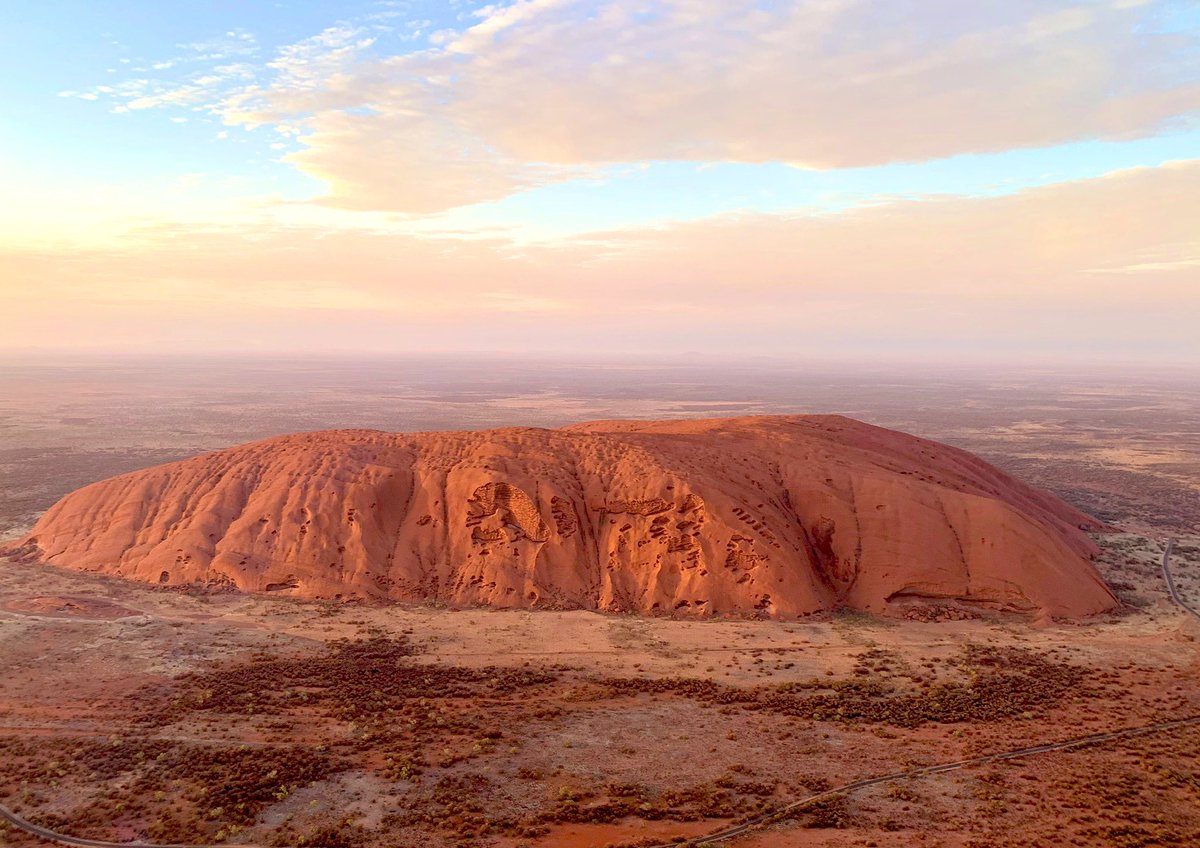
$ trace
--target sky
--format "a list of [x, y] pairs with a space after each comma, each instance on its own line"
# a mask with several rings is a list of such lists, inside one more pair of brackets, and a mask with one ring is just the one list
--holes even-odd
[[8, 113], [0, 129], [0, 351], [255, 354], [488, 353], [583, 356], [835, 358], [1200, 363], [1200, 3], [1193, 0], [885, 0], [439, 0], [128, 2], [46, 0], [8, 7], [0, 31], [0, 91]]

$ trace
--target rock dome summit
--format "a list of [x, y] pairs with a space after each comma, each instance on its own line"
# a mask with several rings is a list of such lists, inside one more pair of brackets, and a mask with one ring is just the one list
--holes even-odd
[[346, 430], [288, 435], [215, 452], [94, 483], [62, 498], [14, 549], [29, 560], [166, 585], [203, 584], [312, 598], [421, 601], [433, 599], [461, 605], [705, 614], [739, 612], [792, 616], [841, 608], [881, 612], [908, 602], [947, 601], [1042, 616], [1081, 617], [1113, 607], [1117, 601], [1089, 560], [1096, 549], [1086, 533], [1102, 525], [1047, 493], [1035, 490], [965, 451], [839, 416], [774, 416], [695, 420], [590, 422], [557, 429], [511, 428], [480, 431], [408, 433]]

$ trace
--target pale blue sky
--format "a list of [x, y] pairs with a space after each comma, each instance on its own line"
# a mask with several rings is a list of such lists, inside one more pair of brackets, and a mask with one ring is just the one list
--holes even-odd
[[[378, 58], [427, 49], [432, 33], [464, 29], [479, 20], [472, 12], [489, 4], [478, 2], [288, 2], [122, 3], [51, 0], [27, 5], [0, 30], [0, 93], [20, 119], [0, 123], [0, 149], [9, 165], [48, 181], [120, 181], [151, 185], [183, 175], [204, 174], [216, 179], [235, 180], [246, 193], [275, 193], [294, 201], [320, 194], [323, 185], [280, 158], [303, 145], [299, 139], [282, 139], [268, 131], [231, 128], [199, 104], [114, 112], [114, 106], [129, 98], [115, 91], [133, 80], [147, 80], [146, 90], [184, 85], [232, 65], [245, 65], [247, 76], [234, 84], [268, 83], [280, 51], [336, 25], [352, 25], [374, 41], [363, 53]], [[1200, 127], [1195, 116], [1177, 118], [1151, 135], [1125, 140], [1078, 139], [1065, 143], [878, 166], [813, 171], [778, 163], [659, 161], [597, 165], [593, 175], [526, 191], [455, 216], [455, 220], [489, 224], [535, 221], [556, 234], [673, 219], [688, 220], [731, 211], [834, 210], [893, 197], [917, 198], [928, 195], [994, 195], [1052, 182], [1086, 179], [1116, 170], [1196, 157], [1200, 150]], [[1161, 4], [1138, 25], [1147, 31], [1184, 33], [1190, 37], [1186, 60], [1170, 68], [1197, 80], [1196, 34], [1200, 31], [1200, 4], [1182, 1]]]
[[[653, 308], [685, 321], [696, 274], [672, 263], [703, 253], [703, 241], [682, 247], [664, 233], [719, 231], [729, 250], [778, 251], [723, 283], [761, 292], [762, 316], [820, 280], [835, 279], [871, 307], [912, 290], [914, 280], [867, 266], [843, 280], [844, 258], [790, 253], [825, 221], [839, 233], [875, 220], [847, 213], [885, 207], [893, 223], [935, 214], [937, 201], [963, 201], [961, 220], [987, 219], [958, 237], [978, 241], [978, 264], [1005, 269], [1016, 244], [1029, 248], [1020, 267], [1007, 269], [1014, 292], [1068, 303], [1084, 280], [1116, 305], [1133, 268], [1140, 288], [1175, 315], [1199, 285], [1200, 247], [1188, 233], [1190, 166], [1200, 158], [1200, 3], [1181, 0], [1007, 0], [814, 3], [807, 0], [502, 0], [498, 2], [120, 2], [47, 0], [10, 9], [0, 33], [0, 91], [11, 117], [0, 123], [0, 176], [10, 200], [0, 212], [0, 267], [11, 269], [0, 295], [30, 311], [30, 338], [41, 332], [36, 286], [60, 287], [59, 303], [103, 304], [129, 326], [141, 326], [131, 304], [237, 301], [252, 289], [263, 303], [446, 316], [465, 294], [432, 295], [460, 284], [506, 315], [543, 312], [589, 322], [604, 281], [591, 270], [621, 254], [621, 274], [651, 281], [664, 293]], [[236, 285], [203, 276], [203, 262], [177, 268], [163, 254], [219, 235], [295, 251], [325, 235], [355, 242], [344, 273], [289, 266], [280, 248], [264, 258], [225, 244]], [[881, 266], [938, 268], [939, 242], [888, 231], [869, 238], [895, 244]], [[1117, 250], [1111, 232], [1131, 233], [1119, 216], [1141, 204], [1164, 216]], [[449, 348], [468, 338], [497, 339], [464, 320], [443, 319]], [[1064, 237], [1092, 231], [1111, 254], [1070, 246], [1072, 266], [1062, 265]], [[1079, 199], [1119, 185], [1128, 193], [1110, 209], [1090, 209]], [[1200, 356], [1181, 330], [1164, 344], [1176, 356]], [[361, 239], [396, 238], [394, 250], [364, 257]], [[1050, 211], [1069, 200], [1093, 219], [1057, 220]], [[747, 343], [772, 351], [791, 342], [748, 330]], [[714, 293], [723, 285], [716, 258], [701, 276]], [[1086, 349], [1091, 338], [1082, 323], [1063, 349]], [[1158, 346], [1147, 324], [1130, 345]], [[354, 346], [341, 328], [329, 347]], [[854, 296], [834, 310], [850, 315]]]

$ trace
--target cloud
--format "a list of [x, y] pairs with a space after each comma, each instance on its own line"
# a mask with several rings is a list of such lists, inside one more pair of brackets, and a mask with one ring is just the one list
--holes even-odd
[[[329, 194], [322, 202], [343, 208], [366, 210], [392, 210], [416, 214], [437, 212], [454, 207], [501, 198], [523, 189], [585, 173], [581, 168], [528, 162], [503, 153], [450, 121], [419, 107], [376, 114], [353, 114], [334, 110], [310, 124], [310, 132], [300, 138], [305, 148], [283, 157], [305, 173], [328, 184]], [[355, 162], [346, 158], [350, 151], [357, 151]]]
[[374, 43], [375, 39], [367, 35], [363, 29], [344, 24], [327, 28], [317, 35], [294, 44], [281, 47], [276, 58], [267, 65], [278, 72], [277, 85], [280, 91], [296, 88], [316, 87], [327, 83], [332, 76], [340, 72], [355, 58]]
[[[112, 105], [112, 111], [119, 113], [156, 109], [194, 109], [215, 114], [219, 112], [225, 99], [245, 90], [262, 70], [253, 63], [259, 49], [253, 36], [243, 31], [233, 31], [211, 40], [175, 45], [183, 51], [180, 55], [131, 69], [136, 74], [113, 85], [95, 85], [87, 92], [65, 91], [58, 93], [62, 97], [76, 97], [94, 101], [103, 98]], [[116, 73], [116, 69], [109, 68], [108, 73]], [[121, 59], [121, 64], [128, 64], [128, 60]]]
[[[1104, 273], [1119, 274], [1173, 271], [1184, 269], [1200, 268], [1200, 257], [1184, 259], [1146, 262], [1142, 262], [1118, 267], [1089, 269], [1090, 273]], [[1191, 252], [1196, 253], [1195, 246], [1191, 246]]]
[[1200, 112], [1200, 69], [1196, 34], [1153, 30], [1160, 3], [1110, 2], [1067, 7], [1053, 0], [988, 0], [984, 2], [836, 0], [772, 3], [755, 0], [524, 0], [485, 8], [468, 29], [440, 34], [426, 49], [384, 59], [372, 55], [362, 31], [342, 25], [280, 53], [275, 81], [231, 96], [223, 112], [230, 123], [290, 122], [304, 127], [304, 147], [288, 160], [330, 185], [328, 203], [347, 207], [422, 213], [488, 200], [607, 164], [651, 160], [786, 162], [809, 168], [843, 168], [1054, 144], [1085, 138], [1117, 139], [1150, 133]]
[[[1199, 160], [1111, 173], [1101, 178], [1053, 185], [990, 198], [947, 198], [892, 202], [828, 215], [732, 215], [659, 229], [591, 235], [597, 246], [607, 245], [610, 253], [603, 266], [624, 270], [613, 277], [632, 279], [646, 290], [667, 289], [720, 303], [723, 294], [735, 290], [752, 308], [765, 310], [769, 297], [780, 297], [780, 304], [818, 292], [865, 301], [876, 294], [905, 299], [1002, 306], [1007, 302], [1054, 307], [1072, 303], [1082, 313], [1123, 301], [1200, 303], [1200, 164]], [[1098, 281], [1093, 269], [1143, 267], [1154, 263], [1157, 279], [1131, 284], [1117, 279]]]
[[[652, 229], [620, 230], [542, 244], [406, 232], [403, 224], [376, 218], [370, 228], [235, 221], [147, 227], [106, 247], [0, 250], [0, 306], [8, 317], [6, 340], [10, 346], [68, 334], [98, 342], [131, 339], [201, 350], [247, 340], [284, 349], [610, 351], [799, 354], [912, 350], [967, 354], [990, 350], [1105, 352], [1200, 361], [1194, 316], [1200, 312], [1200, 164], [1200, 160], [1112, 173], [1105, 177], [1032, 189], [1000, 197], [909, 200], [823, 215], [732, 215]], [[347, 222], [363, 213], [325, 212]], [[1094, 273], [1140, 267], [1139, 273]]]

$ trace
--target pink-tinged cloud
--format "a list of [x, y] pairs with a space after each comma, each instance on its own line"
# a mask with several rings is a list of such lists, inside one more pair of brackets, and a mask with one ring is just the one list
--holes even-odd
[[217, 228], [201, 231], [163, 226], [107, 251], [9, 252], [0, 256], [0, 303], [7, 318], [4, 339], [7, 347], [62, 342], [121, 347], [132, 337], [174, 349], [547, 350], [589, 355], [607, 352], [699, 350], [780, 354], [898, 349], [967, 353], [1005, 348], [1052, 351], [1086, 350], [1200, 361], [1195, 315], [1200, 314], [1200, 159], [988, 198], [905, 201], [823, 216], [743, 215], [659, 228], [612, 232], [544, 245], [517, 245], [498, 239], [433, 238], [375, 232]]
[[601, 164], [653, 160], [784, 162], [815, 168], [863, 166], [1099, 138], [1120, 139], [1152, 132], [1200, 113], [1200, 71], [1195, 63], [1196, 35], [1153, 31], [1158, 3], [1098, 2], [1066, 7], [1054, 0], [901, 0], [818, 0], [765, 4], [752, 0], [527, 0], [491, 9], [474, 27], [420, 53], [369, 62], [352, 50], [354, 32], [327, 45], [331, 60], [308, 56], [306, 76], [284, 71], [274, 87], [247, 92], [226, 104], [229, 121], [301, 123], [305, 148], [288, 159], [331, 185], [327, 202], [348, 208], [427, 212], [493, 199]]

